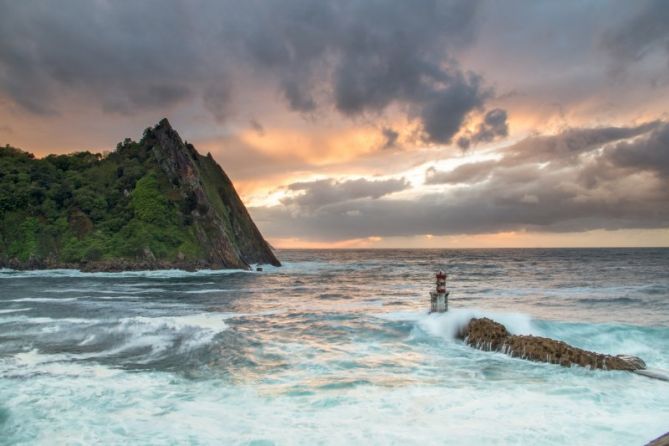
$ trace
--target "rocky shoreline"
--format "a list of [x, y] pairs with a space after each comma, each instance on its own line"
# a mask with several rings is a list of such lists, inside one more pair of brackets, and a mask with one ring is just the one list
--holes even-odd
[[[4, 268], [22, 271], [60, 269], [69, 269], [78, 270], [82, 272], [112, 272], [135, 271], [143, 271], [175, 269], [193, 272], [194, 271], [208, 269], [214, 270], [223, 269], [231, 269], [220, 263], [213, 263], [205, 261], [190, 262], [184, 261], [140, 260], [135, 261], [124, 259], [116, 260], [73, 263], [56, 262], [45, 260], [30, 260], [23, 262], [13, 259], [6, 261], [0, 261], [0, 268]], [[244, 268], [238, 268], [249, 270], [252, 268], [248, 265]]]
[[574, 347], [564, 342], [548, 338], [526, 335], [511, 335], [503, 325], [488, 318], [475, 319], [471, 320], [458, 334], [459, 338], [469, 345], [480, 350], [500, 352], [515, 357], [532, 361], [549, 363], [569, 367], [575, 365], [592, 369], [633, 371], [646, 369], [645, 363], [638, 357], [623, 355], [612, 356], [589, 351]]

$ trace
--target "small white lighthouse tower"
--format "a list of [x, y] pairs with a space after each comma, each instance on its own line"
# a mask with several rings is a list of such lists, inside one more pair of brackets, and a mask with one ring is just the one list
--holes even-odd
[[448, 297], [450, 293], [446, 289], [446, 283], [447, 275], [442, 269], [436, 273], [436, 291], [430, 291], [431, 303], [431, 308], [430, 313], [436, 312], [441, 313], [448, 311]]

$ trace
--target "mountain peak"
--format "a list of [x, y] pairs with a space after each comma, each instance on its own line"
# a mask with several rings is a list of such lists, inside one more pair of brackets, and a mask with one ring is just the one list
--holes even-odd
[[160, 128], [169, 129], [167, 130], [172, 129], [172, 126], [170, 124], [169, 120], [166, 118], [162, 118], [154, 128], [156, 129]]

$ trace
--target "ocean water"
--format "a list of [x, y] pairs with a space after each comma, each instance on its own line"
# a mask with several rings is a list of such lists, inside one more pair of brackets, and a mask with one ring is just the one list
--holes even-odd
[[[642, 357], [650, 368], [669, 370], [669, 249], [279, 251], [284, 267], [255, 272], [238, 271], [91, 273], [63, 270], [32, 272], [0, 270], [0, 444], [180, 444], [280, 444], [404, 444], [640, 445], [669, 430], [669, 383], [623, 372], [607, 372], [534, 363], [469, 348], [452, 338], [457, 328], [473, 316], [486, 315], [504, 323], [512, 333], [551, 336], [580, 347], [613, 354], [630, 354]], [[449, 273], [451, 313], [427, 315], [433, 272], [441, 267]]]

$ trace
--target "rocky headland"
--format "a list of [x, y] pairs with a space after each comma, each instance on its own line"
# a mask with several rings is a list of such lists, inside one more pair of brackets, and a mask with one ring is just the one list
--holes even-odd
[[31, 154], [9, 146], [0, 148], [0, 267], [17, 269], [73, 268], [88, 271], [116, 271], [176, 268], [190, 270], [209, 268], [249, 268], [251, 264], [281, 264], [251, 218], [229, 178], [210, 154], [202, 155], [190, 144], [184, 141], [164, 118], [156, 126], [146, 129], [139, 143], [127, 138], [108, 154], [83, 152], [66, 155], [52, 155], [39, 159]]

